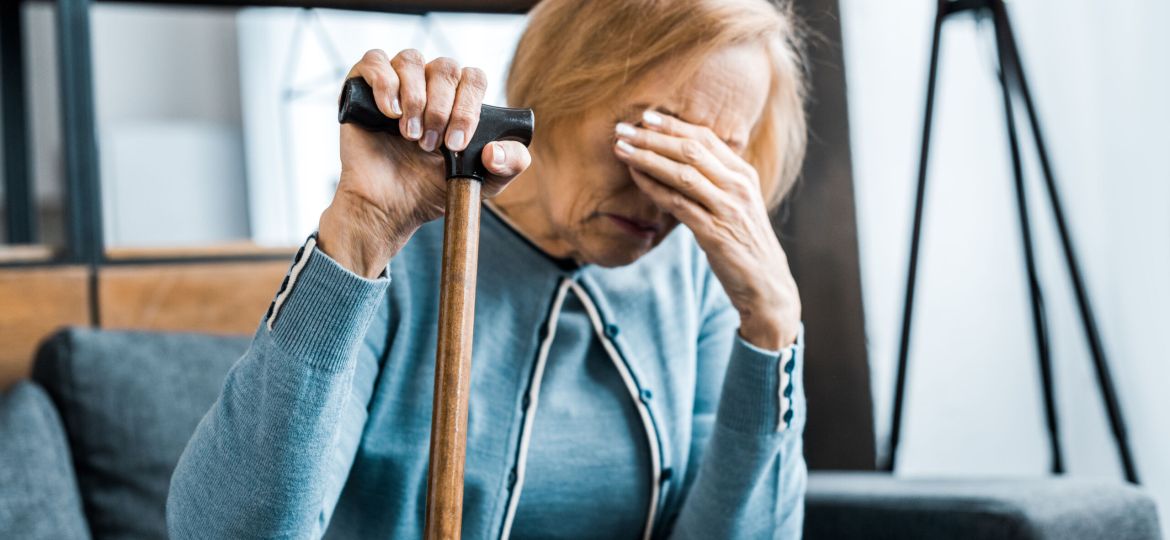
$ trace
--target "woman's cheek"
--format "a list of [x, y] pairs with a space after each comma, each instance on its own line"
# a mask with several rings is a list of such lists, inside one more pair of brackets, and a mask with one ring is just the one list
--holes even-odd
[[625, 191], [634, 185], [627, 165], [619, 160], [613, 152], [607, 139], [600, 145], [595, 146], [589, 154], [591, 159], [579, 163], [579, 185], [586, 186], [589, 193], [583, 195], [596, 200], [604, 200]]

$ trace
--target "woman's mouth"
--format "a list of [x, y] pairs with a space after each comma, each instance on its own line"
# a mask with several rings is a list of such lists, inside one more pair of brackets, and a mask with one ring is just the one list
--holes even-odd
[[630, 234], [645, 240], [654, 238], [660, 231], [661, 225], [655, 222], [643, 220], [631, 217], [606, 213], [605, 216], [621, 229]]

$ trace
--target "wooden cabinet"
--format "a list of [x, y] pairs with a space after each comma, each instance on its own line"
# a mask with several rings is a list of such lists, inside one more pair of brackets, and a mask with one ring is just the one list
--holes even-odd
[[36, 347], [42, 338], [65, 325], [89, 325], [89, 270], [82, 266], [56, 266], [0, 269], [0, 389], [5, 388], [17, 379], [27, 376]]
[[[62, 327], [99, 325], [104, 328], [198, 332], [249, 335], [254, 331], [287, 271], [294, 250], [255, 249], [250, 254], [236, 245], [225, 248], [202, 248], [193, 252], [177, 250], [136, 250], [132, 252], [108, 253], [108, 263], [96, 266], [30, 263], [26, 266], [0, 267], [0, 390], [28, 374], [36, 348], [43, 339]], [[161, 255], [170, 262], [158, 262]]]

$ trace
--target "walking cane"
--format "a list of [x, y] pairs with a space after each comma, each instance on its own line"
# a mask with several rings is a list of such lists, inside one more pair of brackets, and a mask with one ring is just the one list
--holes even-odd
[[[439, 329], [436, 359], [425, 532], [426, 540], [452, 540], [460, 538], [472, 346], [481, 202], [480, 195], [481, 183], [489, 173], [482, 164], [482, 151], [489, 142], [500, 140], [516, 140], [526, 145], [530, 143], [534, 127], [534, 115], [530, 109], [513, 109], [483, 105], [478, 126], [465, 150], [456, 153], [442, 147], [447, 179], [446, 207], [440, 292]], [[372, 88], [359, 77], [345, 82], [339, 106], [339, 122], [356, 124], [370, 131], [399, 132], [399, 120], [384, 116], [375, 105]]]

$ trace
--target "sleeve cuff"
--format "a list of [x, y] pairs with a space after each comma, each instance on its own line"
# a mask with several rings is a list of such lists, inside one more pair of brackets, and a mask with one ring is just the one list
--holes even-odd
[[310, 236], [295, 257], [288, 273], [271, 305], [263, 323], [270, 333], [274, 343], [287, 353], [324, 369], [337, 369], [353, 357], [372, 320], [390, 282], [385, 269], [380, 277], [372, 280], [359, 276], [345, 268], [316, 247], [316, 234]]
[[792, 427], [801, 411], [796, 406], [801, 383], [801, 365], [803, 361], [804, 331], [802, 323], [796, 341], [793, 345], [777, 351], [758, 347], [737, 336], [731, 354], [724, 383], [718, 416], [718, 421], [733, 429], [758, 434], [765, 434], [785, 431]]

